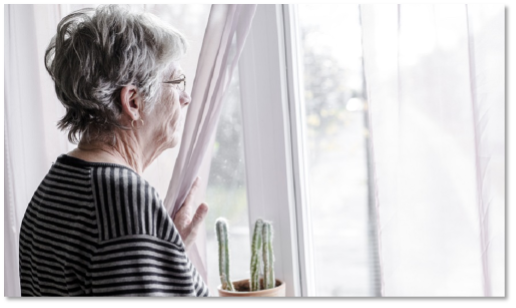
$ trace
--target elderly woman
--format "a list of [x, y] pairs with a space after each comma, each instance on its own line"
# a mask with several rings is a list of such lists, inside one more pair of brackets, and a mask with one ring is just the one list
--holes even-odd
[[186, 254], [207, 211], [207, 205], [203, 203], [195, 210], [192, 201], [197, 185], [197, 180], [182, 208], [173, 220], [169, 217], [157, 192], [140, 174], [165, 150], [178, 144], [182, 110], [190, 103], [190, 97], [185, 91], [185, 77], [178, 62], [186, 50], [186, 41], [182, 34], [148, 13], [136, 13], [117, 5], [76, 11], [63, 19], [45, 54], [46, 67], [55, 83], [57, 96], [66, 109], [66, 114], [57, 125], [60, 129], [69, 131], [68, 136], [71, 141], [79, 143], [76, 149], [57, 158], [31, 199], [23, 220], [20, 235], [19, 265], [22, 296], [76, 296], [131, 295], [208, 296], [208, 289]]

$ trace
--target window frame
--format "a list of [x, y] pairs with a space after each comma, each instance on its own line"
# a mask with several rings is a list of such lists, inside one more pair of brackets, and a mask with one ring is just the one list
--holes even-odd
[[275, 229], [275, 238], [274, 243], [276, 276], [286, 282], [287, 296], [315, 296], [312, 242], [310, 228], [308, 188], [306, 180], [306, 153], [304, 141], [304, 102], [302, 94], [302, 65], [298, 65], [299, 57], [296, 6], [274, 4], [272, 5], [258, 5], [254, 19], [239, 61], [239, 70], [241, 101], [243, 130], [250, 234], [251, 238], [256, 219], [261, 218], [272, 221]]

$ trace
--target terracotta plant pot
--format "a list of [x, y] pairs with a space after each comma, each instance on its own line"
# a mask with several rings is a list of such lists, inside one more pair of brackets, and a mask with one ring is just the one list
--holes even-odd
[[286, 293], [286, 287], [285, 283], [278, 279], [276, 279], [276, 287], [271, 289], [267, 289], [263, 290], [263, 277], [260, 281], [261, 286], [261, 290], [257, 291], [250, 291], [250, 284], [249, 279], [246, 279], [232, 282], [236, 291], [234, 292], [221, 289], [221, 284], [218, 288], [218, 292], [220, 297], [285, 297]]

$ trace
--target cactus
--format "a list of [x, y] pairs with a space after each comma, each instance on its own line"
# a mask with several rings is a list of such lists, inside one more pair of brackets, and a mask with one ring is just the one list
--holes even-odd
[[263, 252], [264, 274], [264, 289], [270, 289], [276, 286], [275, 280], [274, 269], [274, 260], [272, 240], [273, 236], [273, 231], [272, 226], [270, 222], [264, 222], [262, 231], [263, 237], [262, 236], [263, 244]]
[[222, 285], [222, 289], [229, 291], [235, 291], [232, 283], [230, 279], [229, 270], [230, 265], [229, 262], [229, 253], [228, 230], [227, 223], [225, 219], [219, 218], [216, 222], [216, 230], [217, 238], [219, 245], [219, 273]]
[[251, 266], [251, 270], [250, 289], [252, 291], [256, 291], [260, 290], [260, 255], [262, 248], [262, 236], [263, 220], [259, 218], [255, 223], [251, 249], [252, 250], [251, 263], [250, 268]]
[[[263, 259], [264, 273], [263, 282], [263, 289], [270, 289], [276, 287], [276, 283], [274, 271], [273, 238], [273, 230], [271, 222], [265, 222], [261, 219], [258, 219], [255, 224], [252, 242], [251, 271], [251, 278], [249, 284], [250, 291], [256, 291], [260, 290], [260, 252]], [[219, 218], [216, 222], [216, 232], [219, 245], [219, 273], [222, 285], [222, 290], [232, 291], [236, 291], [230, 279], [229, 270], [229, 254], [228, 231], [227, 221], [223, 218]]]

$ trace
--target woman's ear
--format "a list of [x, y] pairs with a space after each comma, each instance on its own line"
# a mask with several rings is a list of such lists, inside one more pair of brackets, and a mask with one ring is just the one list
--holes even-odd
[[131, 120], [137, 120], [141, 119], [140, 110], [142, 102], [138, 94], [136, 86], [132, 85], [127, 85], [122, 88], [120, 95], [121, 102], [122, 112], [130, 117]]

